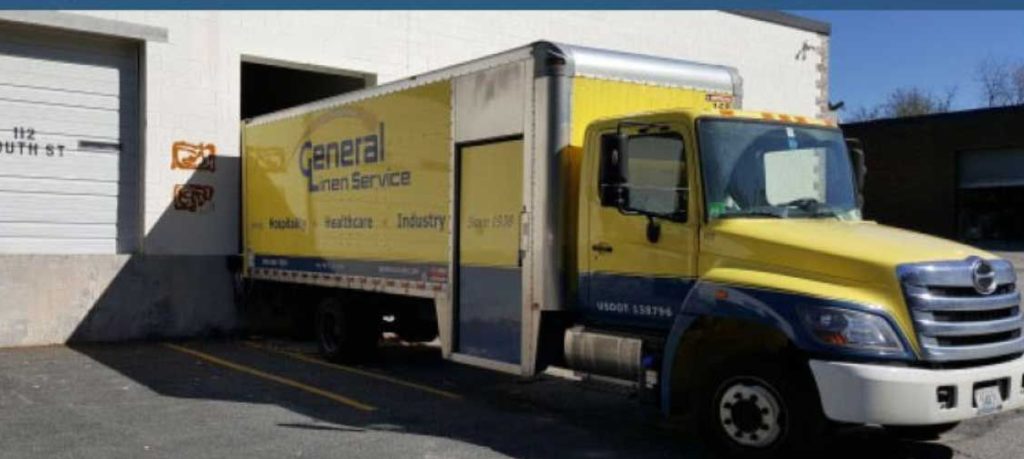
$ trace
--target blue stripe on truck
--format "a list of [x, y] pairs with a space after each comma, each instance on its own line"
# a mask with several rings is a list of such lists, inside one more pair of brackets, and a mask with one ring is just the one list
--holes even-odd
[[522, 288], [522, 271], [518, 268], [490, 267], [463, 265], [459, 267], [458, 304], [458, 331], [457, 344], [458, 352], [508, 363], [519, 364], [521, 359]]
[[263, 255], [255, 255], [253, 261], [252, 268], [260, 268], [326, 274], [333, 274], [384, 278], [400, 280], [447, 283], [448, 279], [448, 268], [442, 264], [363, 260], [330, 259], [318, 257], [298, 257]]
[[578, 303], [577, 310], [584, 321], [595, 324], [636, 327], [667, 330], [671, 328], [676, 314], [681, 312], [684, 301], [695, 283], [693, 278], [659, 277], [605, 273], [589, 273], [580, 276]]

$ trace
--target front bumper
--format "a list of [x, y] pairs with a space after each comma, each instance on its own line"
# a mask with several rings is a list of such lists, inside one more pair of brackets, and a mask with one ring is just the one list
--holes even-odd
[[[825, 415], [833, 421], [869, 424], [898, 425], [927, 425], [954, 422], [981, 416], [974, 406], [974, 384], [1005, 380], [1008, 384], [1000, 411], [1012, 410], [1024, 406], [1024, 356], [1013, 361], [978, 367], [946, 370], [913, 368], [811, 360], [810, 366], [817, 385]], [[955, 406], [943, 409], [937, 397], [937, 389], [942, 386], [955, 386]]]

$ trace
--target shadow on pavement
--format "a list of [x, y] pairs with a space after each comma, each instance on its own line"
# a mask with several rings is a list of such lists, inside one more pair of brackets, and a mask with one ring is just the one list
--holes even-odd
[[[219, 366], [157, 344], [109, 345], [79, 344], [72, 349], [165, 397], [275, 405], [308, 418], [306, 422], [253, 419], [280, 432], [281, 437], [300, 431], [326, 436], [342, 444], [352, 436], [373, 432], [409, 433], [444, 438], [483, 447], [506, 456], [551, 459], [582, 458], [711, 457], [690, 430], [663, 420], [653, 406], [632, 400], [625, 393], [550, 377], [527, 380], [443, 361], [435, 348], [423, 346], [385, 346], [376, 362], [358, 368], [460, 394], [461, 399], [453, 400], [333, 368], [292, 359], [235, 342], [186, 343], [189, 348], [238, 364], [357, 400], [377, 409], [368, 413], [291, 387]], [[861, 459], [952, 459], [954, 450], [942, 444], [899, 441], [874, 428], [860, 428], [846, 431], [832, 439], [819, 457]], [[385, 448], [380, 457], [392, 457]]]
[[551, 378], [527, 382], [514, 377], [443, 361], [435, 349], [422, 347], [384, 348], [376, 365], [358, 367], [460, 394], [462, 400], [452, 400], [407, 388], [284, 357], [230, 342], [187, 343], [187, 347], [239, 364], [336, 393], [376, 407], [376, 411], [364, 412], [290, 387], [218, 366], [155, 344], [135, 345], [75, 344], [72, 349], [125, 376], [160, 395], [168, 397], [276, 405], [311, 419], [307, 423], [269, 421], [285, 435], [294, 430], [314, 431], [324, 435], [351, 435], [366, 431], [410, 433], [451, 439], [487, 448], [507, 456], [545, 458], [678, 457], [683, 449], [690, 450], [684, 457], [703, 457], [698, 446], [676, 440], [677, 434], [661, 424], [654, 409], [630, 402], [620, 394], [580, 389], [567, 382]]

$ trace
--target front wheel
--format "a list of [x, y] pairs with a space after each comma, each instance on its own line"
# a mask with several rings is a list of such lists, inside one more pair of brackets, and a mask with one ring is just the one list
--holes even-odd
[[825, 432], [827, 423], [808, 372], [795, 369], [785, 363], [762, 359], [753, 359], [724, 365], [711, 375], [700, 392], [698, 404], [701, 426], [713, 447], [729, 457], [752, 459], [779, 457], [811, 448]]
[[892, 426], [888, 425], [884, 427], [886, 431], [895, 436], [902, 439], [918, 441], [926, 441], [939, 439], [944, 434], [956, 428], [959, 424], [957, 421], [952, 423], [936, 424], [937, 425]]

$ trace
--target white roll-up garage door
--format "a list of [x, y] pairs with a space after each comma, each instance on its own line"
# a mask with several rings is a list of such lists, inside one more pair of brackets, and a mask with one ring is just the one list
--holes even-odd
[[0, 25], [0, 253], [111, 253], [132, 251], [138, 243], [138, 160], [139, 66], [138, 45], [131, 42], [24, 26]]
[[959, 154], [959, 188], [979, 188], [1012, 187], [1024, 186], [1024, 149], [996, 149], [992, 150], [986, 150], [964, 151]]

